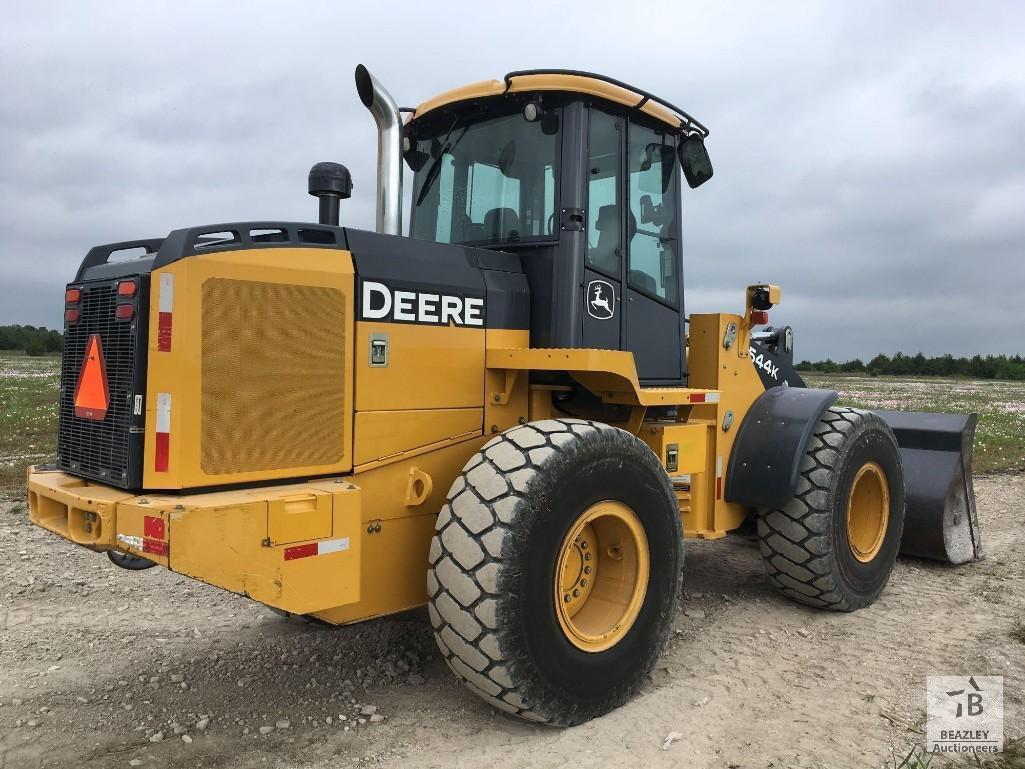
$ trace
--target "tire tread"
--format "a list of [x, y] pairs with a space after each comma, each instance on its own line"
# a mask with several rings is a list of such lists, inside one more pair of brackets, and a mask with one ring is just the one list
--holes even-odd
[[757, 523], [760, 550], [769, 578], [785, 595], [803, 604], [838, 611], [851, 611], [860, 607], [847, 591], [838, 576], [838, 565], [830, 543], [833, 512], [829, 503], [842, 458], [842, 448], [858, 430], [871, 423], [892, 434], [881, 418], [869, 411], [846, 407], [831, 407], [824, 412], [810, 437], [800, 468], [796, 495], [784, 508], [761, 511]]

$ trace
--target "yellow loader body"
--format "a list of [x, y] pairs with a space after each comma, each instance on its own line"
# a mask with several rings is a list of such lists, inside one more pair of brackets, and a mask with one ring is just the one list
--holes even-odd
[[[748, 510], [723, 499], [724, 464], [736, 431], [721, 426], [725, 412], [738, 421], [762, 389], [742, 338], [725, 350], [720, 342], [729, 327], [746, 334], [749, 325], [741, 315], [694, 315], [689, 354], [692, 387], [640, 387], [631, 354], [619, 351], [530, 349], [528, 330], [405, 325], [354, 319], [352, 254], [283, 248], [234, 251], [175, 262], [151, 276], [155, 292], [173, 291], [171, 346], [160, 338], [160, 296], [150, 303], [144, 457], [157, 456], [158, 402], [170, 402], [166, 464], [145, 463], [142, 493], [118, 489], [45, 466], [29, 469], [29, 512], [35, 524], [91, 550], [124, 552], [293, 614], [310, 614], [337, 624], [414, 608], [426, 603], [425, 567], [437, 515], [463, 465], [492, 436], [519, 424], [558, 416], [551, 395], [564, 387], [530, 384], [531, 372], [563, 371], [624, 409], [624, 428], [641, 437], [668, 466], [686, 536], [718, 538], [742, 523]], [[386, 336], [389, 366], [372, 366], [371, 345]], [[646, 418], [649, 408], [677, 408], [673, 420]], [[227, 442], [226, 434], [247, 436], [242, 443]]]

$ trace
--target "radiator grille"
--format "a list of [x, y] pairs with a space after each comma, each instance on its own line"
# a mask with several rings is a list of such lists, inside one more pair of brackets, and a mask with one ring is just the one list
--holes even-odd
[[[137, 483], [141, 468], [141, 452], [133, 447], [132, 422], [132, 402], [135, 391], [137, 323], [115, 320], [116, 286], [112, 281], [96, 284], [82, 284], [81, 313], [78, 323], [65, 324], [59, 407], [58, 447], [58, 467], [70, 473], [128, 489]], [[74, 403], [75, 391], [89, 338], [94, 334], [99, 334], [108, 384], [110, 402], [104, 420], [97, 421], [76, 417]]]
[[342, 291], [330, 288], [212, 278], [204, 282], [202, 290], [202, 384], [201, 469], [209, 475], [303, 468], [340, 463], [344, 457], [345, 343], [345, 297]]

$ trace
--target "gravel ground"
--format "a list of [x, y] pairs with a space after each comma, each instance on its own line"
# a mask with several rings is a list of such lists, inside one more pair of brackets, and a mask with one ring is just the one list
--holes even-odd
[[851, 615], [824, 613], [793, 605], [774, 593], [763, 576], [756, 546], [740, 536], [718, 543], [688, 542], [685, 596], [672, 642], [641, 696], [617, 712], [569, 731], [526, 725], [490, 710], [455, 683], [436, 651], [425, 616], [419, 613], [342, 628], [328, 628], [278, 616], [263, 606], [158, 569], [134, 574], [29, 525], [23, 502], [9, 495], [0, 501], [0, 767], [304, 767], [312, 769], [346, 766], [471, 767], [628, 766], [751, 767], [876, 767], [923, 739], [925, 675], [972, 673], [1005, 675], [1005, 732], [1010, 739], [1025, 736], [1025, 647], [1014, 629], [1025, 615], [1025, 474], [984, 476], [976, 484], [987, 560], [957, 569], [917, 560], [901, 560], [888, 590], [873, 607]]

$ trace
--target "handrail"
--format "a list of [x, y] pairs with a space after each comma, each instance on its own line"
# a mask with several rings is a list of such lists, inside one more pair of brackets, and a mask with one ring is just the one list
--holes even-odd
[[649, 101], [654, 102], [674, 112], [681, 120], [680, 129], [695, 130], [704, 137], [709, 136], [710, 130], [685, 111], [669, 102], [648, 92], [619, 80], [606, 76], [590, 72], [568, 69], [534, 69], [514, 71], [507, 73], [504, 78], [507, 93], [512, 85], [512, 78], [531, 75], [563, 75], [583, 77], [594, 79], [631, 91], [641, 97], [639, 102], [632, 107], [637, 110]]

